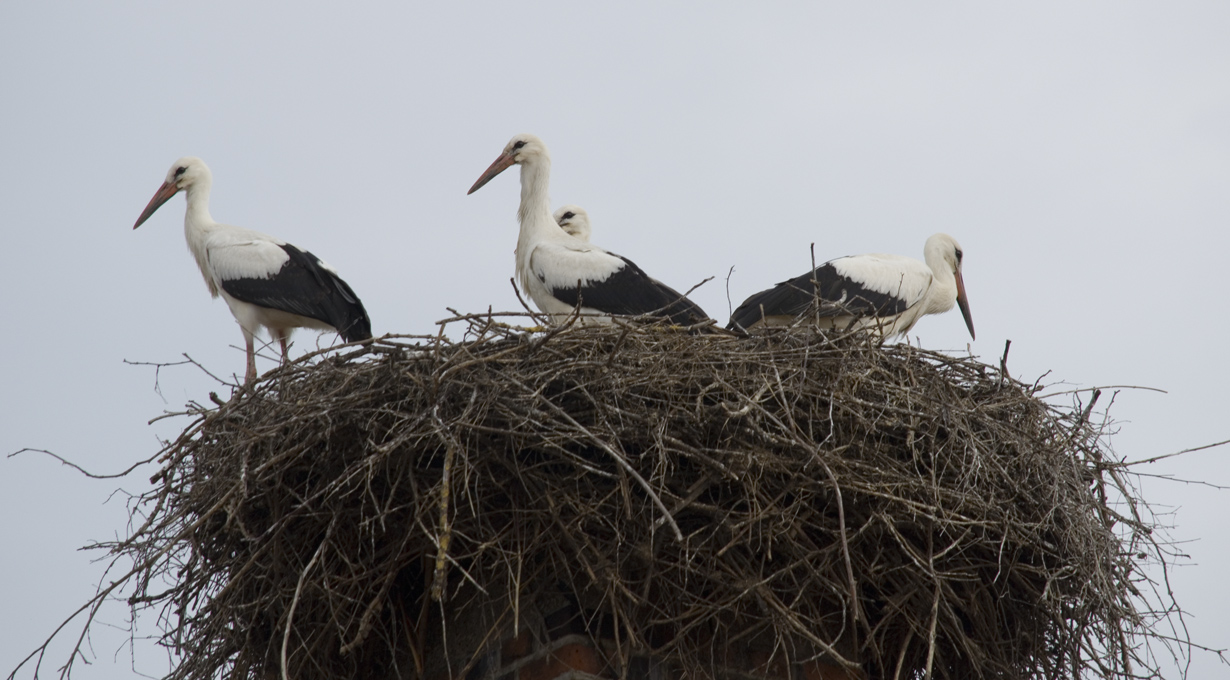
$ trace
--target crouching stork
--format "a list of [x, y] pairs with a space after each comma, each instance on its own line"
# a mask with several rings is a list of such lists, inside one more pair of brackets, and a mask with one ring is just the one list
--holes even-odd
[[963, 253], [955, 238], [938, 232], [927, 239], [924, 249], [925, 264], [912, 258], [887, 254], [865, 254], [834, 259], [806, 273], [750, 296], [733, 312], [727, 328], [745, 330], [760, 326], [779, 326], [792, 324], [800, 315], [816, 315], [822, 327], [845, 328], [853, 326], [871, 329], [885, 339], [908, 332], [923, 315], [948, 312], [956, 303], [960, 308], [971, 337], [976, 337], [961, 272]]

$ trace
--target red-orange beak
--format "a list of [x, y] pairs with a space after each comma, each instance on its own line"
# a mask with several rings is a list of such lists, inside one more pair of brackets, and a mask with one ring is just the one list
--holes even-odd
[[957, 271], [955, 275], [957, 290], [957, 303], [961, 311], [972, 339], [976, 339], [974, 327], [961, 272]]
[[180, 189], [173, 183], [164, 183], [158, 190], [148, 204], [134, 225], [133, 229], [135, 229], [143, 223], [162, 205], [177, 193]]
[[503, 153], [497, 158], [468, 191], [467, 195], [472, 194], [483, 186], [500, 173], [515, 163], [513, 155], [509, 153]]

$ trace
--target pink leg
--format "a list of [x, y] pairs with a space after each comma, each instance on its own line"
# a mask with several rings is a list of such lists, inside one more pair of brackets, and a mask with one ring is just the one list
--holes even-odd
[[275, 333], [280, 343], [282, 355], [283, 363], [284, 364], [288, 362], [288, 342], [289, 332], [284, 330]]
[[245, 384], [253, 382], [256, 377], [255, 357], [254, 346], [254, 339], [252, 335], [245, 330], [244, 332], [246, 348], [247, 360], [245, 380]]

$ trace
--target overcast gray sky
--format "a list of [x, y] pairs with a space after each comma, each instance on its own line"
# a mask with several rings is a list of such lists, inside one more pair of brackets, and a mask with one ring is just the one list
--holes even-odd
[[[539, 134], [553, 153], [552, 202], [580, 204], [592, 214], [595, 241], [628, 257], [676, 289], [718, 276], [692, 296], [716, 318], [727, 318], [726, 271], [733, 301], [806, 269], [812, 241], [819, 259], [877, 250], [917, 256], [928, 234], [944, 230], [960, 239], [978, 341], [970, 343], [958, 313], [926, 318], [912, 332], [926, 348], [971, 351], [994, 364], [1011, 338], [1010, 370], [1019, 378], [1076, 387], [1140, 384], [1165, 391], [1122, 390], [1113, 405], [1116, 453], [1134, 460], [1228, 439], [1226, 265], [1230, 203], [1230, 2], [1086, 2], [974, 3], [454, 3], [430, 10], [403, 3], [72, 3], [8, 0], [0, 4], [0, 222], [5, 266], [1, 268], [0, 454], [31, 447], [50, 449], [95, 471], [115, 471], [150, 455], [187, 421], [147, 422], [219, 387], [194, 367], [164, 369], [156, 394], [154, 370], [122, 361], [174, 362], [185, 352], [217, 374], [243, 374], [242, 337], [223, 302], [211, 300], [182, 239], [183, 200], [176, 197], [135, 233], [131, 226], [178, 156], [200, 155], [214, 170], [212, 213], [219, 221], [267, 231], [313, 251], [337, 267], [366, 303], [376, 332], [429, 333], [447, 310], [512, 309], [517, 175], [510, 172], [471, 197], [464, 193], [515, 132]], [[112, 490], [142, 491], [150, 469], [120, 483], [91, 481], [45, 457], [0, 458], [0, 668], [5, 673], [92, 592], [103, 571], [76, 547], [125, 533], [124, 499]], [[1147, 478], [1143, 494], [1169, 518], [1189, 560], [1171, 576], [1193, 639], [1212, 646], [1230, 646], [1230, 531], [1226, 527], [1228, 492]], [[100, 630], [94, 639], [95, 664], [77, 671], [90, 680], [162, 673], [166, 658], [146, 644], [130, 655], [122, 633]], [[1154, 464], [1147, 472], [1230, 485], [1230, 452], [1217, 448]], [[1218, 677], [1227, 670], [1208, 654], [1194, 656], [1191, 678]], [[101, 618], [122, 626], [127, 611], [115, 605]], [[314, 333], [300, 333], [297, 350], [316, 345]]]

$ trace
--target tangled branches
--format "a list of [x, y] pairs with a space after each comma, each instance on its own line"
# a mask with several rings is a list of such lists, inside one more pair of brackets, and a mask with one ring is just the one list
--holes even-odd
[[138, 507], [142, 521], [131, 537], [110, 547], [134, 559], [131, 604], [160, 611], [167, 643], [181, 658], [171, 679], [463, 677], [492, 646], [529, 627], [560, 600], [580, 611], [582, 633], [604, 642], [612, 668], [626, 668], [631, 655], [650, 655], [687, 676], [738, 668], [738, 650], [757, 649], [788, 663], [820, 658], [882, 678], [1123, 677], [1148, 670], [1153, 620], [1136, 589], [1135, 553], [1154, 539], [1086, 411], [1058, 409], [1035, 397], [1035, 390], [978, 361], [901, 346], [877, 347], [859, 335], [773, 332], [751, 337], [688, 334], [657, 327], [566, 328], [533, 335], [490, 318], [471, 318], [465, 339], [378, 340], [371, 346], [283, 367], [217, 409], [207, 409], [166, 452], [156, 487]]

